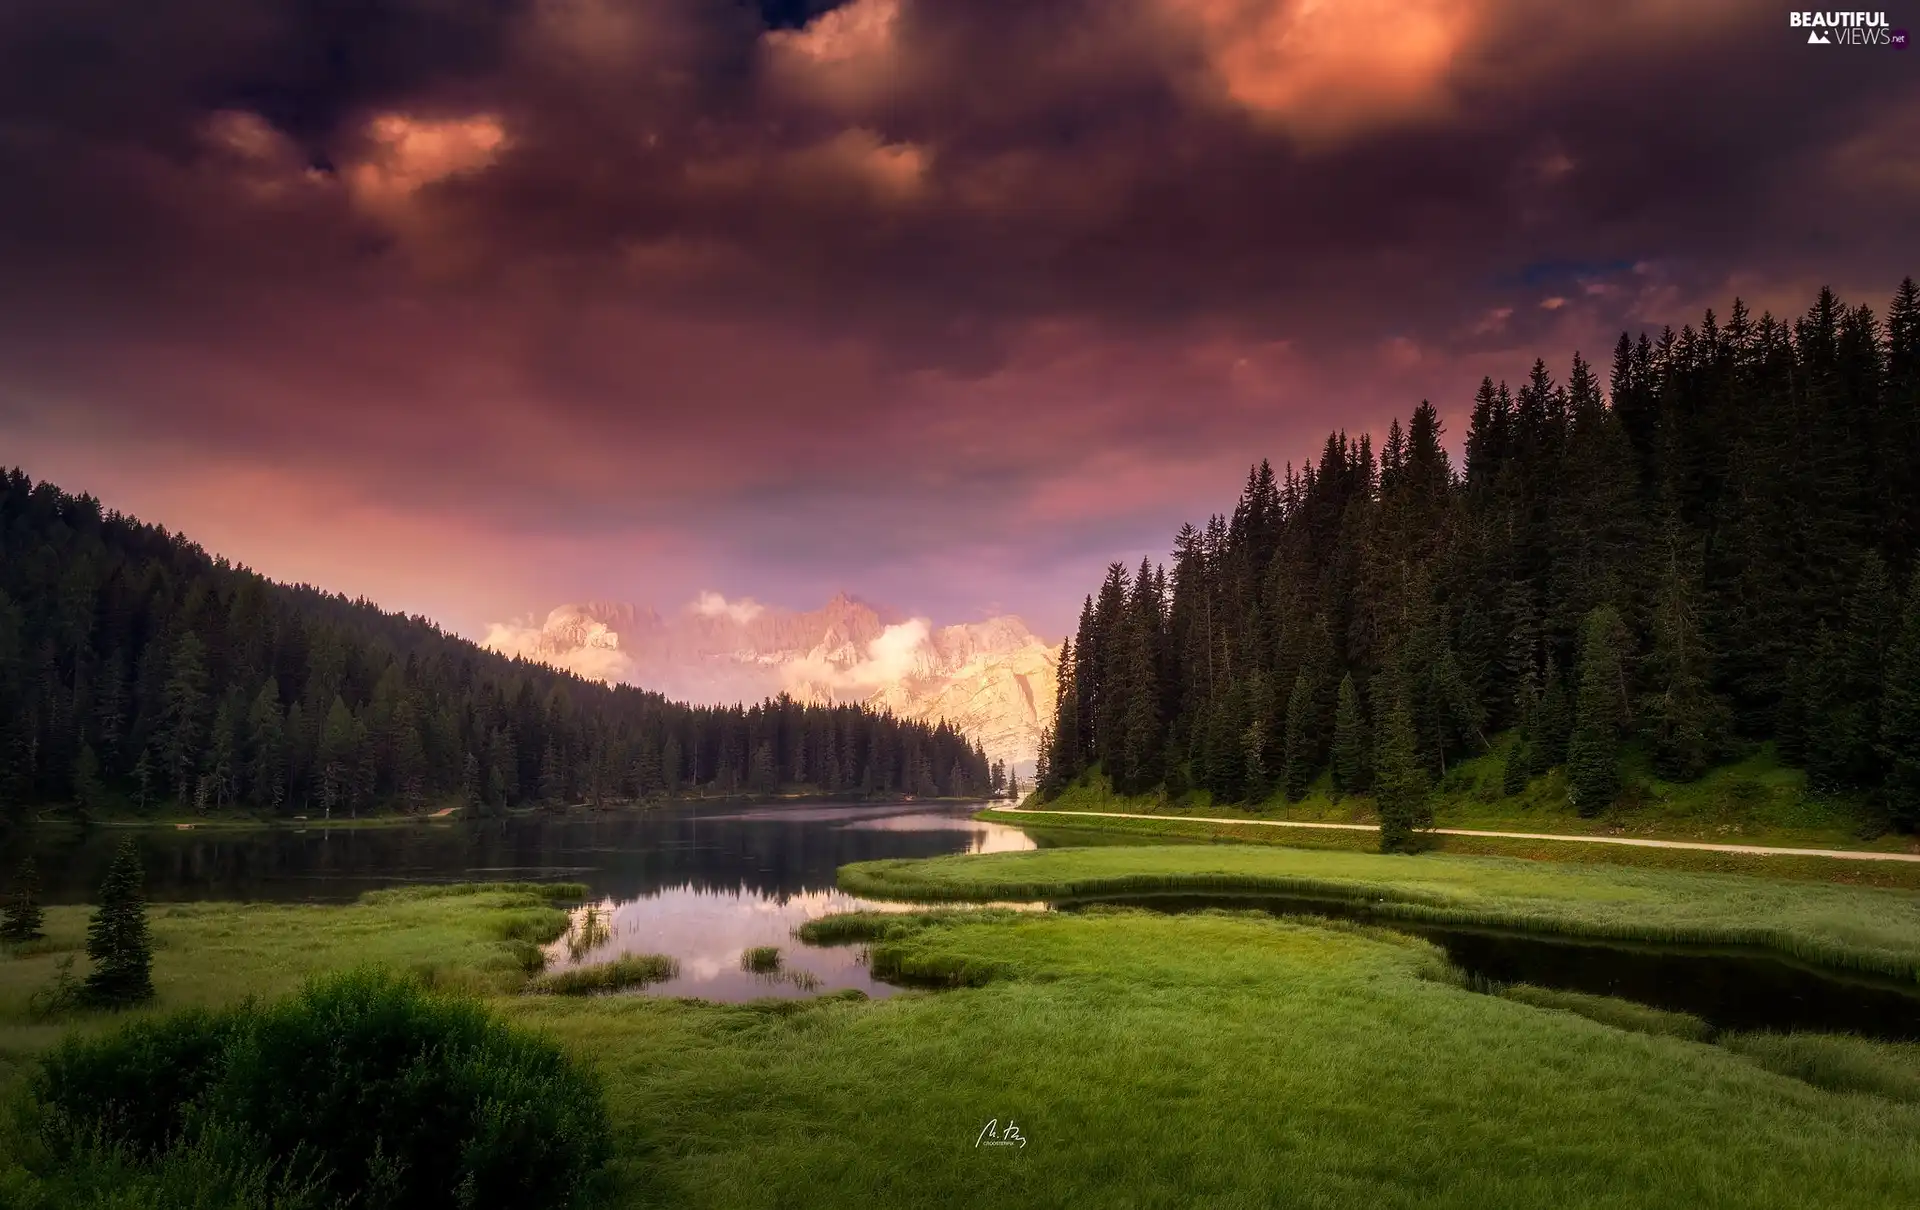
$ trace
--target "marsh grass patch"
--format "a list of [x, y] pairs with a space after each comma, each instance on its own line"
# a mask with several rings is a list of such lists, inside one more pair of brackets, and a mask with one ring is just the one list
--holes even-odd
[[424, 883], [364, 892], [358, 901], [363, 904], [376, 905], [471, 895], [511, 895], [526, 896], [536, 902], [557, 902], [578, 901], [586, 898], [589, 888], [582, 882], [496, 882]]
[[1908, 1104], [1920, 1104], [1920, 1043], [1879, 1042], [1847, 1035], [1804, 1033], [1749, 1032], [1724, 1035], [1718, 1041], [1726, 1049], [1746, 1058], [1764, 1069], [1831, 1092], [1864, 1094]]
[[608, 962], [567, 968], [542, 974], [529, 981], [526, 990], [538, 994], [582, 996], [620, 991], [670, 980], [678, 974], [679, 964], [675, 958], [659, 954], [626, 955]]
[[1519, 982], [1490, 990], [1503, 998], [1545, 1010], [1569, 1012], [1604, 1025], [1630, 1032], [1704, 1042], [1713, 1039], [1714, 1030], [1707, 1022], [1691, 1014], [1664, 1010], [1621, 998], [1546, 988]]

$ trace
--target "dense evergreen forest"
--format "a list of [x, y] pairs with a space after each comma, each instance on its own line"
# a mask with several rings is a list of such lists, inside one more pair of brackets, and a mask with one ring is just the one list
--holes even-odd
[[240, 805], [291, 814], [354, 813], [385, 805], [413, 811], [444, 801], [465, 802], [486, 813], [528, 803], [603, 803], [686, 792], [766, 792], [797, 784], [830, 793], [985, 794], [995, 776], [980, 748], [944, 724], [932, 727], [855, 707], [803, 705], [783, 698], [748, 707], [688, 707], [634, 687], [609, 687], [484, 650], [429, 623], [305, 586], [285, 586], [213, 558], [183, 538], [13, 471], [0, 475], [0, 823], [39, 803], [150, 810], [170, 801], [203, 811]]
[[1684, 782], [1751, 745], [1769, 740], [1821, 790], [1858, 794], [1906, 831], [1920, 823], [1920, 302], [1908, 278], [1882, 321], [1826, 291], [1793, 323], [1733, 309], [1657, 338], [1620, 336], [1607, 385], [1578, 354], [1561, 382], [1539, 360], [1519, 388], [1482, 380], [1456, 470], [1435, 409], [1425, 402], [1379, 446], [1336, 433], [1300, 471], [1254, 468], [1232, 513], [1178, 533], [1170, 567], [1112, 565], [1063, 656], [1057, 724], [1046, 745], [1039, 790], [1050, 795], [1096, 768], [1124, 792], [1207, 790], [1223, 801], [1299, 796], [1329, 768], [1335, 793], [1374, 793], [1390, 847], [1425, 820], [1430, 780], [1514, 727], [1504, 780], [1507, 794], [1560, 765], [1578, 811], [1596, 815], [1623, 793], [1622, 746], [1643, 744], [1660, 776]]

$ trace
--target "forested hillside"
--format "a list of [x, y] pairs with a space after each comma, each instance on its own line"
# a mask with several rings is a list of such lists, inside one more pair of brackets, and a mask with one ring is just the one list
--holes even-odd
[[632, 687], [613, 688], [488, 652], [429, 623], [303, 586], [283, 586], [209, 556], [185, 538], [102, 509], [92, 497], [70, 495], [14, 470], [0, 482], [0, 820], [40, 803], [151, 809], [171, 800], [201, 811], [240, 805], [303, 814], [460, 801], [486, 812], [526, 803], [602, 802], [700, 789], [765, 792], [796, 783], [829, 792], [984, 794], [991, 772], [979, 747], [957, 733], [851, 707], [802, 706], [784, 698], [749, 707], [687, 707]]
[[1403, 428], [1396, 419], [1377, 452], [1368, 436], [1330, 435], [1317, 459], [1275, 475], [1265, 461], [1251, 472], [1234, 511], [1176, 536], [1170, 569], [1114, 565], [1086, 606], [1061, 673], [1058, 722], [1048, 744], [1040, 791], [1052, 794], [1097, 765], [1123, 792], [1209, 790], [1219, 800], [1297, 797], [1329, 767], [1335, 793], [1373, 792], [1390, 835], [1420, 823], [1430, 781], [1510, 727], [1505, 792], [1558, 765], [1581, 814], [1597, 814], [1620, 794], [1622, 745], [1644, 745], [1661, 777], [1681, 781], [1768, 739], [1820, 789], [1860, 794], [1908, 831], [1920, 824], [1920, 305], [1908, 278], [1881, 320], [1824, 292], [1801, 319], [1752, 318], [1743, 306], [1657, 338], [1620, 336], [1607, 380], [1576, 354], [1562, 381], [1538, 361], [1524, 384], [1481, 383], [1457, 469], [1434, 407], [1423, 402]]

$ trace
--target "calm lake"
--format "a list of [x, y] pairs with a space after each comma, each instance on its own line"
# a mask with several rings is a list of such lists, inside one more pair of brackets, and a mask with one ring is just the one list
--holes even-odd
[[[877, 999], [898, 990], [871, 977], [861, 945], [812, 947], [793, 939], [793, 930], [811, 918], [855, 909], [902, 910], [909, 906], [860, 900], [836, 890], [837, 867], [854, 861], [1023, 850], [1053, 844], [1128, 843], [1128, 837], [1008, 826], [972, 820], [974, 805], [898, 803], [877, 805], [678, 806], [601, 818], [536, 817], [367, 829], [137, 832], [152, 900], [347, 901], [370, 889], [411, 883], [481, 880], [567, 880], [587, 884], [596, 928], [549, 947], [553, 966], [600, 962], [628, 953], [664, 953], [679, 961], [679, 974], [648, 993], [728, 1000], [802, 996], [854, 987]], [[1621, 997], [1700, 1016], [1716, 1028], [1843, 1031], [1888, 1038], [1920, 1038], [1920, 988], [1802, 966], [1765, 951], [1616, 945], [1374, 920], [1424, 937], [1444, 949], [1452, 963], [1487, 983], [1521, 983]], [[94, 894], [125, 829], [60, 829], [15, 833], [0, 844], [0, 870], [10, 870], [29, 852], [36, 858], [48, 902], [85, 902]], [[1172, 896], [1125, 901], [1156, 911], [1182, 912], [1224, 907], [1284, 914], [1372, 918], [1362, 904], [1254, 896]], [[770, 945], [781, 951], [777, 971], [743, 969], [745, 951]]]
[[[724, 807], [677, 806], [601, 818], [520, 817], [502, 820], [352, 829], [147, 830], [134, 833], [143, 851], [149, 897], [157, 901], [207, 899], [344, 902], [367, 890], [410, 883], [500, 880], [566, 880], [586, 883], [609, 935], [576, 957], [557, 944], [554, 965], [604, 961], [628, 952], [669, 954], [680, 961], [679, 977], [648, 989], [655, 994], [738, 1000], [857, 988], [878, 999], [897, 990], [868, 976], [862, 947], [807, 947], [792, 938], [792, 930], [814, 916], [880, 906], [838, 892], [834, 875], [841, 864], [872, 859], [1031, 849], [1039, 842], [1023, 829], [972, 820], [977, 804]], [[90, 901], [126, 829], [62, 829], [16, 834], [0, 849], [0, 869], [10, 870], [31, 851], [49, 903]], [[782, 970], [757, 974], [740, 968], [745, 949], [779, 946]]]

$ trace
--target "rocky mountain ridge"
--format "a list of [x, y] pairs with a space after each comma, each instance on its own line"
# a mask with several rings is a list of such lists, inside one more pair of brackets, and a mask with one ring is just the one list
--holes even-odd
[[641, 685], [690, 702], [751, 702], [784, 692], [804, 701], [864, 702], [912, 719], [947, 722], [979, 741], [991, 759], [1004, 760], [1024, 774], [1032, 770], [1042, 728], [1051, 722], [1058, 648], [1035, 637], [1018, 617], [1009, 616], [936, 627], [927, 618], [907, 617], [842, 592], [815, 610], [797, 611], [706, 593], [682, 609], [665, 615], [649, 606], [615, 602], [587, 602], [558, 606], [543, 620], [493, 626], [482, 643], [495, 650], [533, 659], [601, 680]]

